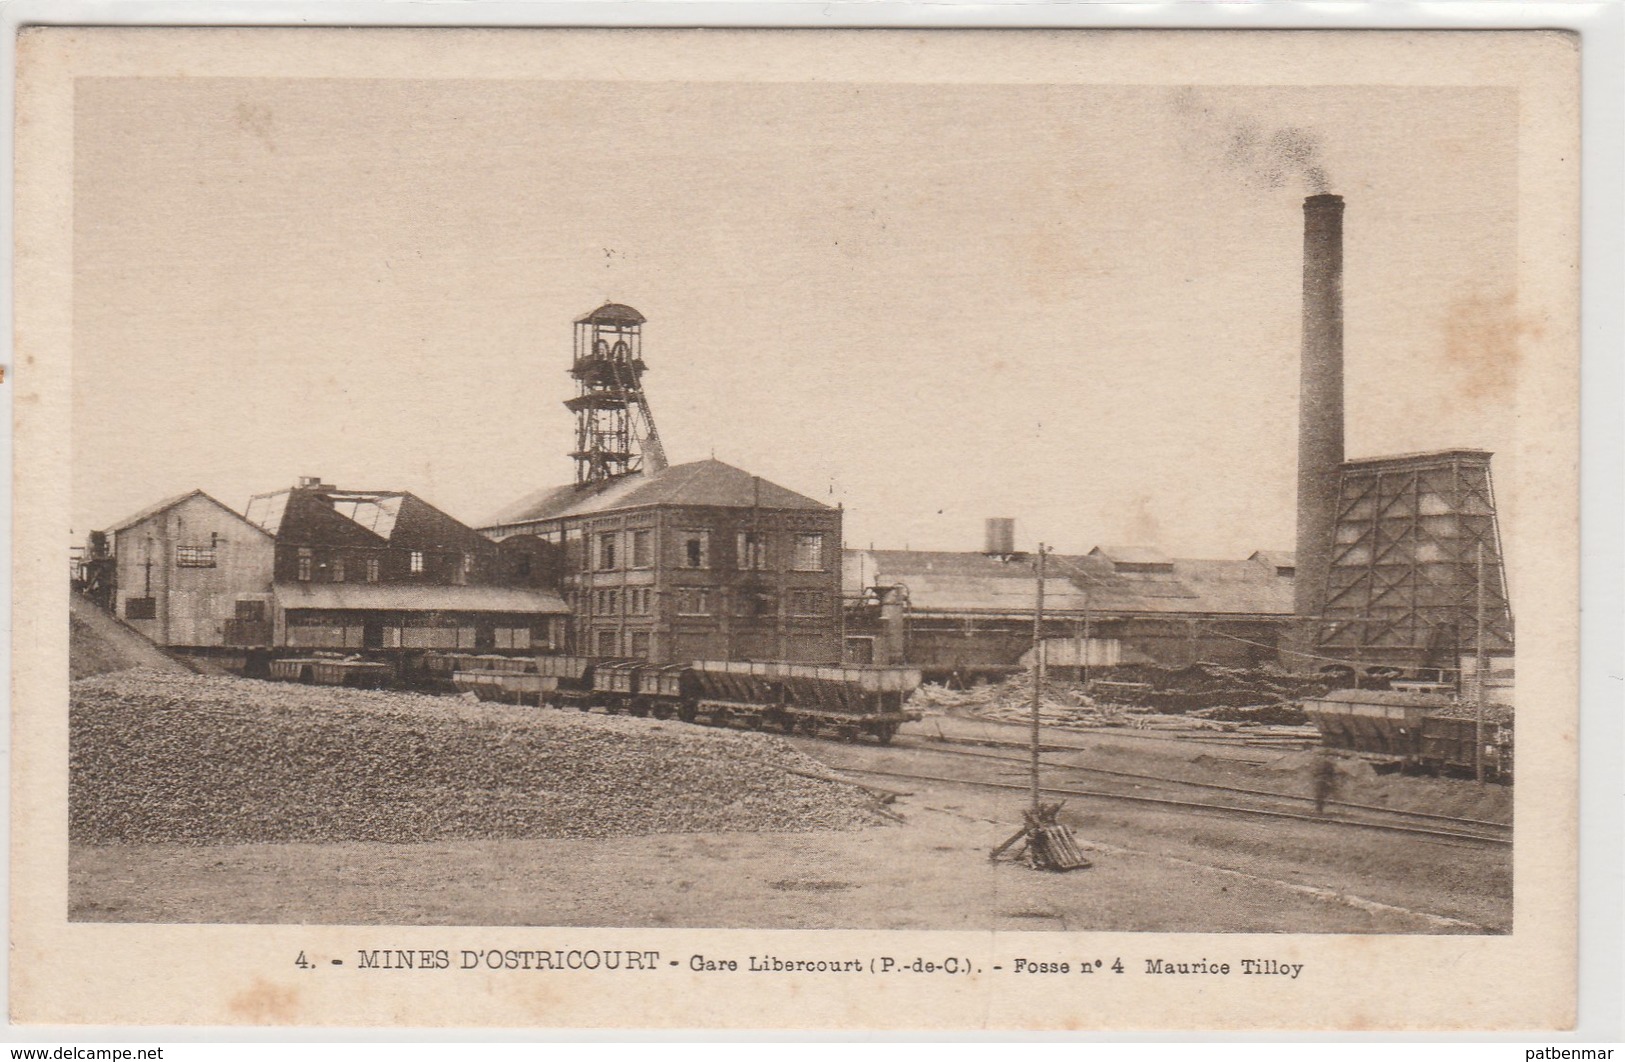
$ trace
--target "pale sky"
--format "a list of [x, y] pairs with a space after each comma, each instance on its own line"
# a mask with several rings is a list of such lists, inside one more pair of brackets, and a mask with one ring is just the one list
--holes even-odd
[[309, 473], [353, 489], [408, 489], [471, 524], [527, 491], [571, 480], [570, 321], [609, 298], [643, 311], [649, 400], [673, 463], [714, 456], [845, 509], [849, 545], [977, 550], [985, 516], [1015, 517], [1019, 545], [1156, 544], [1179, 556], [1218, 557], [1292, 547], [1304, 171], [1317, 165], [1345, 199], [1348, 455], [1511, 445], [1517, 221], [1517, 97], [1503, 89], [1271, 88], [192, 79], [89, 79], [79, 82], [75, 147], [74, 531], [106, 526], [162, 496], [201, 487], [234, 508]]

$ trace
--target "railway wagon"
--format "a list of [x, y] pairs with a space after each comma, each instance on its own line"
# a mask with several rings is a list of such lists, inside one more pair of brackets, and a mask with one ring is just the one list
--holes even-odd
[[902, 723], [919, 719], [922, 713], [904, 706], [921, 679], [918, 669], [847, 665], [806, 665], [771, 662], [698, 661], [691, 665], [654, 665], [641, 660], [570, 657], [539, 657], [531, 659], [467, 657], [455, 675], [455, 687], [485, 699], [621, 712], [723, 726], [738, 722], [755, 729], [773, 725], [787, 733], [815, 734], [826, 729], [847, 740], [865, 733], [888, 743]]
[[1422, 723], [1430, 712], [1446, 707], [1451, 702], [1442, 695], [1373, 690], [1336, 690], [1305, 702], [1304, 711], [1320, 730], [1326, 746], [1386, 757], [1413, 759], [1422, 755]]
[[478, 699], [539, 706], [549, 702], [587, 708], [591, 706], [592, 661], [584, 658], [552, 656], [519, 657], [496, 654], [481, 655], [448, 655], [449, 669], [444, 662], [439, 667], [449, 671], [449, 685], [459, 693], [474, 693]]
[[[1475, 746], [1478, 740], [1478, 726], [1475, 707], [1471, 705], [1457, 705], [1452, 709], [1431, 715], [1423, 723], [1423, 763], [1451, 773], [1471, 774], [1476, 772]], [[1510, 707], [1494, 704], [1485, 706], [1482, 764], [1485, 780], [1511, 782], [1513, 775], [1513, 731]]]
[[450, 684], [458, 693], [472, 693], [481, 700], [501, 701], [519, 704], [541, 705], [543, 697], [557, 689], [557, 677], [539, 673], [536, 659], [516, 658], [493, 655], [465, 656], [456, 659], [454, 668], [450, 673]]
[[686, 710], [721, 726], [738, 719], [753, 727], [772, 725], [787, 733], [815, 734], [826, 728], [847, 741], [867, 733], [883, 743], [889, 743], [902, 723], [921, 719], [920, 711], [904, 707], [910, 695], [921, 683], [920, 669], [869, 665], [813, 665], [767, 662], [696, 661], [687, 671], [691, 689]]
[[[1474, 705], [1462, 704], [1439, 693], [1357, 689], [1333, 691], [1304, 703], [1304, 711], [1320, 730], [1324, 746], [1352, 751], [1375, 763], [1400, 769], [1422, 769], [1434, 772], [1471, 773], [1476, 770], [1477, 711]], [[1511, 710], [1498, 704], [1486, 706], [1484, 767], [1486, 778], [1503, 781], [1511, 780], [1512, 744]]]
[[313, 656], [301, 658], [282, 658], [269, 661], [269, 676], [274, 680], [296, 682], [309, 684], [366, 688], [382, 688], [390, 684], [394, 673], [387, 664], [352, 658]]

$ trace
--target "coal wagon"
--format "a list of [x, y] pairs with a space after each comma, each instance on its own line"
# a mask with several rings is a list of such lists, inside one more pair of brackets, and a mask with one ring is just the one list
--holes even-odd
[[921, 672], [915, 668], [868, 665], [822, 665], [767, 662], [696, 661], [687, 671], [692, 690], [686, 709], [722, 726], [738, 719], [753, 727], [774, 726], [786, 733], [816, 734], [826, 730], [847, 741], [865, 733], [888, 744], [902, 724], [922, 718], [919, 710], [906, 707], [910, 694], [921, 684]]
[[903, 723], [920, 719], [922, 713], [905, 705], [921, 680], [919, 669], [862, 665], [814, 665], [773, 662], [698, 661], [690, 665], [659, 665], [632, 659], [546, 656], [531, 658], [465, 656], [454, 673], [454, 688], [487, 700], [632, 714], [725, 726], [736, 723], [756, 729], [772, 727], [787, 733], [828, 734], [850, 740], [865, 734], [888, 743]]
[[1512, 709], [1503, 705], [1485, 705], [1483, 758], [1477, 755], [1478, 710], [1475, 704], [1460, 702], [1436, 692], [1338, 689], [1304, 703], [1304, 711], [1321, 732], [1323, 746], [1349, 751], [1380, 766], [1436, 773], [1475, 774], [1481, 761], [1486, 780], [1511, 781], [1513, 736]]
[[279, 658], [269, 662], [269, 677], [274, 680], [320, 685], [366, 688], [382, 688], [392, 683], [394, 672], [387, 664], [353, 657], [332, 657], [318, 654], [310, 657]]

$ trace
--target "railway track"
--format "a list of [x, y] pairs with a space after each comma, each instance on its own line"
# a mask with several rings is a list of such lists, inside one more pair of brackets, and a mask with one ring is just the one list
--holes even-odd
[[[1058, 784], [1040, 784], [1041, 792], [1076, 798], [1187, 810], [1199, 813], [1295, 821], [1324, 826], [1402, 834], [1446, 842], [1508, 847], [1512, 842], [1509, 826], [1484, 821], [1416, 813], [1339, 802], [1338, 806], [1370, 810], [1400, 821], [1383, 821], [1345, 816], [1331, 817], [1290, 810], [1077, 788]], [[1183, 787], [1229, 791], [1292, 805], [1307, 799], [1298, 795], [1190, 782], [1158, 776], [1135, 774], [1041, 760], [1041, 765], [1052, 771], [1102, 774], [1143, 781], [1168, 788]], [[1029, 784], [968, 777], [833, 764], [829, 764], [837, 772], [918, 782], [930, 782], [1011, 791], [1029, 792]], [[895, 747], [895, 751], [980, 760], [1005, 767], [1029, 765], [1028, 759], [962, 750], [933, 748], [914, 742]], [[1456, 828], [1422, 824], [1416, 820], [1447, 822]]]
[[[1039, 764], [1047, 769], [1085, 773], [1146, 782], [1168, 787], [1180, 787], [1227, 792], [1293, 803], [1314, 803], [1314, 798], [1304, 795], [1124, 771], [1041, 759]], [[1327, 798], [1324, 802], [1327, 806], [1346, 808], [1417, 821], [1435, 821], [1470, 830], [1475, 829], [1491, 832], [1512, 830], [1510, 825], [1493, 821], [1392, 808]], [[912, 749], [932, 753], [1004, 762], [1026, 766], [1031, 763], [1028, 757], [1001, 756], [967, 750], [938, 748], [916, 740], [897, 744], [897, 748]], [[1047, 744], [1044, 748], [1088, 751], [1085, 747]]]

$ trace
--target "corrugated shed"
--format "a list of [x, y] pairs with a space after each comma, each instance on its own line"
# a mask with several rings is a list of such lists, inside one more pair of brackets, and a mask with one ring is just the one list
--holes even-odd
[[569, 610], [559, 594], [535, 589], [487, 586], [424, 586], [392, 584], [334, 583], [278, 583], [274, 589], [279, 606], [288, 609], [488, 612], [501, 613], [567, 614]]
[[549, 488], [527, 496], [498, 512], [481, 526], [492, 528], [662, 504], [711, 507], [825, 510], [831, 507], [718, 460], [705, 460], [667, 467], [661, 471], [631, 474], [598, 486]]
[[[1100, 555], [1074, 556], [1052, 554], [1047, 560], [1045, 587], [1047, 611], [1164, 615], [1201, 614], [1284, 616], [1292, 614], [1292, 579], [1251, 560], [1167, 560], [1168, 572], [1118, 572], [1112, 561]], [[867, 585], [905, 585], [913, 612], [1011, 614], [1033, 611], [1035, 592], [1035, 557], [1025, 555], [1006, 560], [978, 553], [869, 550], [843, 567], [847, 575], [846, 593], [857, 594], [864, 588], [853, 583], [860, 569]]]

